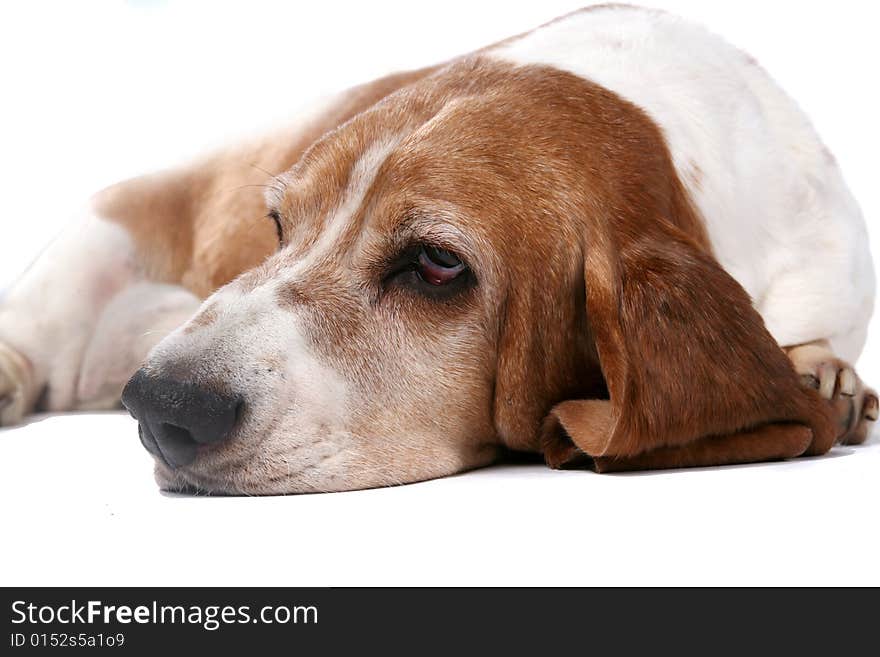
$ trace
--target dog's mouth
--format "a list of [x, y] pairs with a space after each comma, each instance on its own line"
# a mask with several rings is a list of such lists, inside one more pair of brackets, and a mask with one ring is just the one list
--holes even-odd
[[160, 486], [161, 494], [176, 497], [224, 497], [233, 496], [233, 494], [218, 492], [214, 492], [200, 488], [187, 484]]
[[260, 469], [254, 466], [258, 461], [258, 446], [254, 445], [244, 453], [238, 450], [233, 451], [211, 446], [199, 446], [197, 457], [185, 465], [170, 463], [162, 456], [161, 449], [158, 455], [148, 448], [153, 455], [155, 464], [154, 476], [159, 488], [165, 492], [198, 495], [213, 495], [217, 496], [270, 494], [257, 473]]
[[183, 432], [173, 426], [163, 427], [164, 436], [160, 443], [149, 427], [138, 424], [138, 434], [142, 445], [154, 458], [157, 464], [170, 472], [188, 473], [230, 469], [253, 457], [251, 453], [244, 457], [238, 456], [230, 457], [224, 445], [198, 444], [183, 436], [177, 440], [170, 440], [169, 437]]
[[265, 459], [258, 450], [252, 449], [245, 455], [238, 453], [234, 455], [211, 453], [188, 466], [171, 467], [159, 457], [155, 458], [154, 478], [162, 492], [192, 496], [274, 496], [304, 493], [323, 492], [324, 489], [313, 486], [296, 472], [281, 472], [273, 474], [265, 471]]
[[235, 474], [231, 472], [225, 475], [219, 474], [212, 475], [193, 472], [192, 468], [172, 468], [157, 458], [154, 473], [155, 480], [162, 492], [178, 495], [193, 496], [234, 496], [254, 494], [240, 490], [235, 482]]

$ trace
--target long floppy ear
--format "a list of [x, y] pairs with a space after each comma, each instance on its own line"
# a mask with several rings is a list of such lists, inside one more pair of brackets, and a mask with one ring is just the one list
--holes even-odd
[[717, 262], [676, 227], [659, 219], [637, 235], [596, 237], [585, 249], [586, 307], [609, 396], [606, 400], [566, 400], [553, 408], [542, 426], [542, 446], [547, 463], [555, 468], [575, 464], [588, 458], [598, 471], [694, 466], [749, 462], [823, 453], [833, 445], [834, 435], [829, 408], [814, 391], [803, 388], [787, 357], [771, 337], [745, 291]]

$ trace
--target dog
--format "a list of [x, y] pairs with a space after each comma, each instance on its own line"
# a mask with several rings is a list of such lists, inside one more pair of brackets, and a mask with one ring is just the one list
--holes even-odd
[[0, 309], [0, 425], [13, 425], [35, 410], [108, 409], [123, 404], [138, 421], [141, 443], [154, 456], [156, 480], [163, 489], [238, 494], [269, 494], [360, 489], [436, 478], [489, 464], [512, 452], [540, 454], [550, 467], [590, 467], [600, 472], [745, 463], [823, 454], [836, 442], [862, 443], [878, 414], [878, 399], [852, 369], [866, 339], [876, 286], [864, 222], [835, 162], [805, 116], [754, 60], [701, 27], [660, 11], [605, 4], [583, 10], [444, 64], [389, 76], [346, 92], [285, 129], [179, 168], [123, 182], [96, 194], [78, 218], [13, 286]]

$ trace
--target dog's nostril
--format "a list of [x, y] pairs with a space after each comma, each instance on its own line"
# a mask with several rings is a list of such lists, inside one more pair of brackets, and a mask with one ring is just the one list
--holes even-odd
[[235, 409], [233, 427], [238, 426], [244, 413], [245, 407], [244, 399], [240, 399], [237, 404]]
[[245, 402], [240, 396], [224, 394], [189, 383], [163, 377], [152, 376], [141, 370], [134, 375], [123, 392], [122, 402], [140, 424], [141, 441], [146, 449], [173, 468], [189, 465], [196, 459], [199, 446], [219, 444], [229, 438], [245, 411]]
[[168, 423], [163, 423], [160, 428], [160, 431], [168, 437], [168, 439], [178, 442], [195, 442], [191, 434], [187, 429]]
[[187, 429], [168, 423], [161, 423], [154, 433], [162, 458], [172, 467], [178, 467], [191, 464], [195, 459], [197, 452], [197, 444], [192, 435]]

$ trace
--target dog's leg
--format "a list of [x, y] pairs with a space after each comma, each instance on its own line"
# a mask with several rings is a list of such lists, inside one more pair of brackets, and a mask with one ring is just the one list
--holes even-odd
[[121, 387], [151, 346], [196, 309], [199, 299], [175, 285], [148, 285], [130, 230], [90, 209], [66, 229], [12, 287], [0, 305], [0, 426], [17, 423], [39, 404], [49, 411], [59, 411], [112, 406]]
[[836, 357], [827, 340], [820, 340], [801, 345], [784, 348], [805, 385], [818, 390], [821, 396], [828, 400], [834, 410], [838, 425], [838, 441], [844, 444], [860, 444], [866, 440], [870, 424], [878, 419], [878, 398], [877, 393], [865, 386], [851, 365]]
[[106, 409], [118, 407], [123, 387], [154, 346], [174, 329], [183, 324], [195, 313], [201, 302], [198, 297], [176, 285], [141, 282], [130, 286], [115, 296], [103, 311], [84, 352], [76, 390], [76, 408], [80, 410]]

